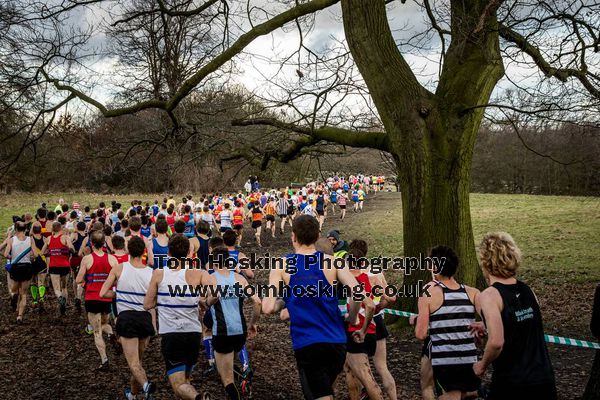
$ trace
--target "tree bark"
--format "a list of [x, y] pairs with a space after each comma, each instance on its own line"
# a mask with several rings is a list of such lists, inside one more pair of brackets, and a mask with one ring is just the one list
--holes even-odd
[[[458, 278], [470, 286], [483, 286], [483, 279], [476, 257], [469, 207], [470, 171], [474, 144], [484, 111], [476, 106], [487, 103], [492, 91], [503, 72], [494, 10], [490, 10], [489, 2], [481, 1], [466, 9], [454, 3], [452, 7], [452, 18], [461, 23], [452, 23], [452, 42], [447, 52], [440, 80], [435, 95], [421, 86], [397, 48], [388, 24], [384, 0], [341, 0], [345, 32], [352, 55], [368, 87], [386, 130], [388, 150], [396, 160], [402, 195], [404, 242], [404, 256], [418, 257], [422, 254], [427, 254], [432, 246], [443, 244], [452, 247], [458, 254], [460, 261]], [[413, 285], [431, 278], [429, 271], [421, 270], [405, 276], [404, 285]], [[399, 300], [398, 305], [402, 310], [415, 311], [418, 292]]]

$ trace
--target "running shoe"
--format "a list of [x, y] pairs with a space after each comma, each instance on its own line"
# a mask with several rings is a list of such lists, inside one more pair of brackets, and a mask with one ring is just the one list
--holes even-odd
[[126, 387], [127, 388], [124, 388], [123, 392], [126, 400], [134, 400], [135, 398], [135, 394], [134, 396], [130, 388]]
[[206, 392], [202, 392], [196, 396], [195, 400], [212, 400], [211, 396]]
[[93, 333], [93, 329], [91, 325], [89, 324], [88, 324], [85, 329], [85, 331], [88, 335], [92, 335]]
[[64, 316], [66, 312], [66, 300], [64, 296], [60, 296], [58, 300], [59, 304], [59, 308], [61, 316]]
[[144, 400], [152, 400], [154, 397], [154, 392], [156, 391], [156, 387], [155, 383], [149, 381], [148, 386], [144, 391], [143, 393], [144, 397], [143, 396]]

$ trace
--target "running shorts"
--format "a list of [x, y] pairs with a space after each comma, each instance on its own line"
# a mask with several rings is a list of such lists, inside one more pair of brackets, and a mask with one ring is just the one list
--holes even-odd
[[383, 314], [379, 314], [374, 316], [373, 319], [376, 325], [376, 340], [380, 340], [385, 339], [389, 336], [389, 332], [387, 328], [385, 323]]
[[33, 268], [31, 263], [17, 263], [15, 264], [11, 264], [11, 266], [9, 274], [11, 279], [16, 282], [23, 282], [31, 280], [33, 276]]
[[341, 205], [339, 205], [340, 209], [346, 209], [346, 205], [345, 204], [343, 205], [339, 204]]
[[233, 229], [230, 227], [225, 227], [221, 226], [220, 228], [220, 232], [223, 233], [227, 231]]
[[200, 332], [184, 332], [182, 333], [167, 333], [161, 335], [161, 352], [165, 361], [167, 376], [177, 372], [183, 372], [190, 373], [193, 369], [198, 359], [202, 340], [202, 336]]
[[238, 352], [242, 349], [246, 342], [246, 334], [239, 335], [234, 335], [230, 336], [222, 335], [217, 335], [213, 336], [212, 340], [212, 344], [215, 352], [223, 354], [227, 354], [233, 352]]
[[[461, 364], [459, 365], [451, 365], [433, 366], [433, 372], [436, 391], [438, 396], [451, 391], [469, 392], [473, 391], [477, 391], [480, 385], [480, 380], [475, 374], [473, 370], [473, 364]], [[509, 397], [501, 397], [504, 399], [513, 399]], [[545, 399], [547, 397], [541, 397]]]
[[275, 220], [275, 216], [273, 215], [266, 215], [266, 220], [269, 221], [274, 222]]
[[509, 384], [495, 384], [492, 381], [490, 388], [490, 394], [488, 398], [490, 400], [510, 399], [511, 400], [528, 400], [533, 399], [556, 400], [557, 398], [556, 386], [555, 382], [551, 382], [527, 386], [516, 386]]
[[318, 215], [321, 216], [325, 215], [324, 214], [324, 210], [322, 209], [320, 210], [318, 209], [316, 210]]
[[369, 334], [365, 335], [364, 342], [360, 343], [355, 342], [353, 338], [351, 332], [347, 332], [347, 352], [353, 354], [366, 354], [370, 357], [374, 356], [376, 351], [377, 343], [376, 334]]
[[282, 219], [284, 219], [288, 217], [288, 214], [279, 214], [279, 217]]
[[33, 275], [37, 275], [43, 271], [47, 268], [46, 262], [44, 260], [41, 256], [38, 256], [32, 263], [32, 271]]
[[50, 274], [63, 276], [67, 276], [71, 272], [71, 268], [69, 267], [49, 267], [48, 270]]
[[346, 346], [343, 344], [325, 343], [317, 343], [295, 350], [294, 352], [300, 377], [300, 381], [305, 398], [309, 399], [329, 396], [333, 396], [333, 385], [337, 377], [343, 369], [346, 356]]
[[140, 311], [129, 310], [119, 313], [116, 323], [116, 331], [117, 335], [127, 338], [138, 338], [143, 339], [154, 335], [155, 333], [150, 312], [144, 311]]
[[233, 225], [233, 229], [236, 230], [242, 230], [243, 228], [243, 224], [235, 224], [237, 225]]
[[111, 301], [85, 300], [85, 309], [87, 313], [102, 314], [110, 314], [112, 309], [111, 306]]
[[252, 228], [255, 229], [262, 226], [262, 221], [253, 221], [252, 224]]

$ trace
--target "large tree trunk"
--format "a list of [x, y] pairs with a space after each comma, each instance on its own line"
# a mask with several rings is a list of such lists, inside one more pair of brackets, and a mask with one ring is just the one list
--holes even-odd
[[[432, 246], [442, 244], [454, 248], [460, 258], [459, 279], [472, 286], [481, 286], [483, 281], [476, 257], [471, 223], [469, 203], [470, 172], [473, 148], [484, 110], [481, 106], [487, 103], [496, 84], [503, 73], [495, 13], [487, 1], [473, 1], [468, 8], [460, 1], [451, 2], [452, 20], [452, 42], [446, 53], [442, 73], [435, 93], [428, 91], [418, 82], [411, 69], [398, 50], [388, 24], [384, 0], [341, 0], [346, 37], [354, 59], [368, 87], [388, 135], [388, 151], [395, 157], [402, 191], [404, 242], [404, 255], [417, 257], [428, 252]], [[405, 284], [413, 284], [421, 280], [429, 281], [429, 271], [419, 271], [405, 277]], [[400, 299], [399, 307], [410, 311], [415, 310], [416, 301], [414, 297]]]

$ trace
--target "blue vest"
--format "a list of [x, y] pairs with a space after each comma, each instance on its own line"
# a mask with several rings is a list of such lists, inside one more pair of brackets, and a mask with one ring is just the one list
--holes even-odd
[[[152, 247], [154, 264], [153, 267], [155, 269], [159, 268], [163, 268], [167, 266], [168, 250], [168, 246], [161, 246], [158, 242], [156, 238], [152, 238]], [[163, 257], [156, 257], [159, 255], [163, 255]]]
[[[327, 280], [320, 266], [320, 260], [323, 256], [322, 252], [317, 252], [318, 260], [311, 264], [306, 262], [306, 255], [288, 254], [287, 259], [295, 258], [296, 274], [291, 274], [289, 284], [291, 291], [284, 299], [290, 316], [290, 329], [293, 349], [297, 350], [316, 343], [326, 343], [343, 344], [347, 341], [344, 324], [338, 306], [338, 299], [335, 292]], [[309, 287], [318, 287], [320, 281], [324, 291], [320, 297], [306, 295], [302, 296], [295, 296], [294, 286]]]
[[246, 323], [243, 312], [243, 297], [237, 297], [233, 287], [236, 283], [235, 274], [231, 269], [226, 277], [216, 271], [213, 275], [216, 279], [219, 290], [227, 290], [227, 293], [222, 292], [218, 302], [213, 305], [210, 310], [213, 320], [212, 334], [215, 336], [232, 336], [245, 334], [247, 330]]

